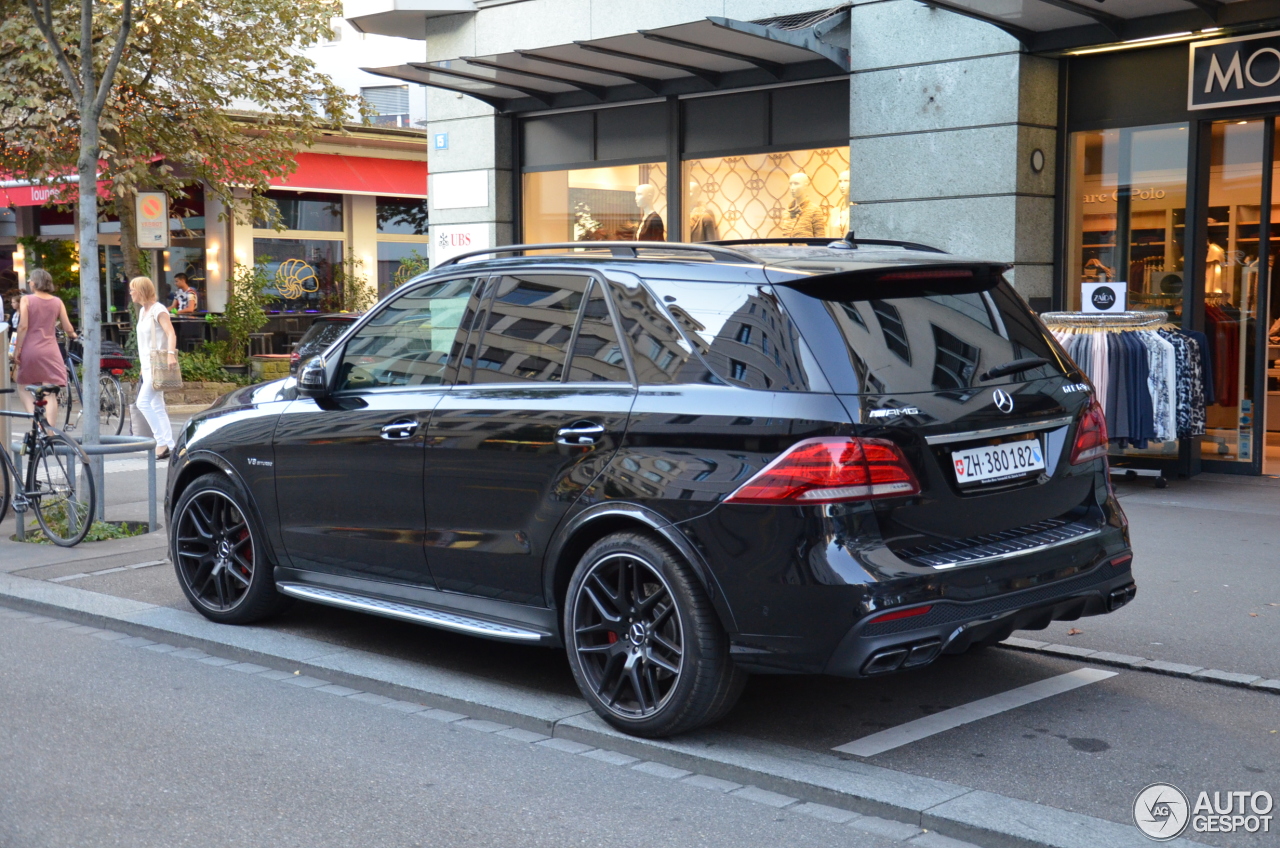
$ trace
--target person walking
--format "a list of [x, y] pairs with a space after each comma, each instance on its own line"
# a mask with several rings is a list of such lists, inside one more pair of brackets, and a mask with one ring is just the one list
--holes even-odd
[[[35, 269], [30, 276], [31, 294], [24, 296], [19, 303], [20, 322], [14, 345], [15, 381], [19, 386], [46, 385], [66, 386], [68, 377], [63, 353], [59, 347], [55, 334], [59, 324], [70, 340], [78, 338], [62, 300], [55, 295], [55, 286], [51, 276], [45, 269]], [[49, 422], [57, 421], [58, 401], [57, 396], [46, 396], [45, 420]], [[19, 391], [21, 400], [28, 413], [34, 412], [34, 398], [28, 391]]]
[[140, 369], [140, 387], [134, 404], [145, 418], [157, 443], [156, 454], [158, 459], [168, 458], [174, 445], [171, 424], [167, 414], [163, 392], [155, 390], [151, 366], [151, 351], [167, 351], [170, 364], [177, 364], [176, 336], [168, 311], [158, 302], [156, 287], [149, 277], [141, 276], [131, 279], [129, 286], [131, 299], [139, 307], [137, 335]]

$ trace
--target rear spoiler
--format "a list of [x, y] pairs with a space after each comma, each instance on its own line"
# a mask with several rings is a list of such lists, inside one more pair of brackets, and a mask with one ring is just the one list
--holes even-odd
[[784, 266], [771, 266], [767, 271], [774, 282], [824, 300], [866, 300], [971, 293], [989, 290], [997, 285], [1011, 265], [1000, 263], [962, 261], [886, 265], [864, 268], [823, 272], [818, 263], [805, 267], [806, 263]]

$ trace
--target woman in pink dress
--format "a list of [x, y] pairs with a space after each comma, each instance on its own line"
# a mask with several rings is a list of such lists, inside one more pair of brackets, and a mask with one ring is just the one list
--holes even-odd
[[[31, 273], [29, 282], [33, 293], [22, 298], [19, 306], [20, 322], [15, 344], [14, 362], [16, 366], [15, 382], [21, 387], [43, 384], [62, 386], [67, 385], [67, 374], [63, 355], [57, 344], [55, 332], [59, 324], [70, 339], [78, 338], [62, 300], [54, 294], [55, 288], [51, 275], [45, 269], [36, 269]], [[57, 421], [58, 404], [55, 396], [46, 396], [45, 420], [49, 422]], [[27, 411], [34, 412], [34, 396], [22, 389], [19, 394]]]

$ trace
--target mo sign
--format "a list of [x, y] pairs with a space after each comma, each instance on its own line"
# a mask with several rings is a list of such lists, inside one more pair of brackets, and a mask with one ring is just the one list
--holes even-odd
[[1188, 109], [1195, 110], [1280, 101], [1280, 33], [1265, 33], [1256, 35], [1192, 43], [1190, 47]]

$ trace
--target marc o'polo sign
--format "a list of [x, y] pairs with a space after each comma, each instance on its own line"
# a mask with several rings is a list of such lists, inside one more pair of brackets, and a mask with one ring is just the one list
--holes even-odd
[[1127, 282], [1108, 282], [1106, 283], [1086, 283], [1082, 285], [1082, 311], [1086, 313], [1112, 313], [1125, 312], [1126, 306]]
[[1191, 43], [1190, 48], [1188, 109], [1193, 110], [1280, 101], [1280, 32], [1261, 34]]

